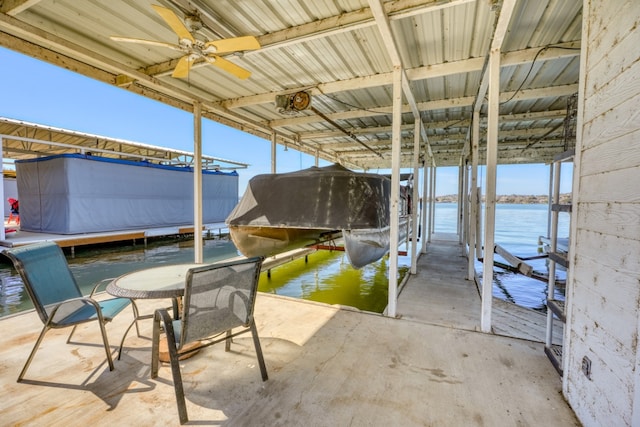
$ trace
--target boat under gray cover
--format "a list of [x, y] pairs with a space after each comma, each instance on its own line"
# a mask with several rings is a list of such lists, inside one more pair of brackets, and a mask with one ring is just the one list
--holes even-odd
[[[335, 233], [342, 231], [345, 238], [359, 230], [376, 231], [372, 235], [383, 235], [382, 239], [358, 241], [345, 245], [349, 258], [360, 259], [356, 268], [377, 260], [388, 251], [389, 204], [391, 181], [382, 175], [354, 172], [337, 164], [325, 167], [315, 167], [290, 173], [257, 175], [251, 179], [243, 197], [226, 220], [232, 239], [241, 253], [246, 256], [267, 256], [335, 238]], [[373, 255], [363, 257], [355, 252], [362, 250]], [[368, 248], [371, 244], [378, 249], [372, 251]]]

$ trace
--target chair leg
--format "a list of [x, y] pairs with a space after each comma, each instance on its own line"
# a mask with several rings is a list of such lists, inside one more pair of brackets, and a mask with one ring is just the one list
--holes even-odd
[[160, 322], [162, 321], [164, 327], [169, 355], [172, 374], [180, 423], [183, 424], [188, 421], [188, 417], [182, 379], [180, 370], [178, 350], [176, 347], [172, 320], [167, 311], [156, 310], [154, 314], [154, 322], [152, 336], [152, 355], [151, 378], [155, 378], [158, 374], [159, 356]]
[[21, 382], [27, 370], [30, 365], [39, 346], [46, 332], [47, 332], [49, 328], [46, 324], [42, 330], [23, 368], [18, 378], [17, 382]]
[[120, 344], [117, 360], [120, 360], [125, 339], [128, 333], [133, 326], [134, 325], [136, 326], [137, 336], [140, 337], [140, 334], [138, 324], [139, 312], [136, 305], [134, 300], [131, 300], [133, 311], [134, 319], [132, 323], [128, 326], [125, 332], [122, 337]]
[[157, 377], [158, 373], [159, 361], [159, 346], [160, 332], [161, 324], [160, 326], [161, 317], [158, 311], [156, 311], [153, 318], [152, 341], [151, 356], [152, 354], [151, 363], [151, 371], [150, 375], [152, 379]]
[[177, 349], [174, 343], [175, 341], [170, 342], [167, 336], [168, 347], [170, 358], [170, 362], [177, 404], [180, 423], [183, 424], [188, 421], [188, 417], [184, 392], [179, 363], [179, 357]]
[[266, 367], [264, 360], [260, 343], [255, 322], [252, 321], [250, 326], [258, 361], [260, 368], [263, 382], [264, 380], [265, 382], [268, 378]]
[[77, 326], [78, 325], [74, 325], [68, 338], [66, 342], [68, 345], [71, 341], [72, 337], [76, 330]]
[[100, 328], [103, 340], [105, 350], [110, 371], [114, 371], [114, 366], [110, 348], [106, 331], [106, 327], [101, 315], [98, 316], [98, 321]]
[[225, 346], [225, 351], [228, 352], [230, 351], [231, 343], [233, 342], [232, 335], [232, 330], [228, 330], [226, 333]]

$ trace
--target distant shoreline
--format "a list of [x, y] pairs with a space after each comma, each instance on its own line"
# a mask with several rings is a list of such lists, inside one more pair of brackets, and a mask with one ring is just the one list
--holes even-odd
[[[500, 195], [496, 197], [496, 203], [513, 204], [548, 204], [548, 195]], [[458, 203], [458, 196], [454, 194], [452, 195], [436, 196], [435, 201], [438, 203]], [[571, 204], [571, 193], [562, 193], [559, 202], [562, 204]]]

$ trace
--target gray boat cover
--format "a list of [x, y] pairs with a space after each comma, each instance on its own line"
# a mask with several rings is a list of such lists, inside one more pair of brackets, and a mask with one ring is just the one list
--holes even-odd
[[[17, 184], [20, 204], [21, 229], [27, 231], [70, 234], [151, 228], [193, 224], [193, 170], [189, 168], [157, 165], [148, 162], [117, 160], [88, 155], [72, 154], [16, 161]], [[222, 222], [237, 203], [238, 197], [238, 176], [236, 172], [228, 173], [203, 170], [203, 223]]]
[[360, 173], [355, 172], [336, 164], [331, 166], [311, 168], [289, 173], [257, 175], [251, 179], [243, 196], [226, 221], [229, 226], [246, 226], [340, 230], [383, 228], [389, 225], [389, 204], [391, 183], [389, 179], [378, 174]]

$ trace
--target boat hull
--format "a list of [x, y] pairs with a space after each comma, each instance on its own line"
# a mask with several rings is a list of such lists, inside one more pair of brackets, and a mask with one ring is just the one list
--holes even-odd
[[339, 231], [320, 229], [289, 228], [281, 227], [239, 226], [229, 226], [229, 230], [231, 238], [237, 249], [244, 255], [248, 257], [261, 256], [272, 256], [280, 253], [299, 248], [328, 241], [336, 238], [340, 236]]
[[[369, 229], [343, 230], [343, 235], [345, 247], [345, 251], [352, 266], [357, 269], [361, 268], [380, 259], [389, 251], [390, 245], [390, 227], [386, 227], [381, 229]], [[409, 218], [401, 218], [399, 228], [399, 241], [406, 239], [409, 231]]]

